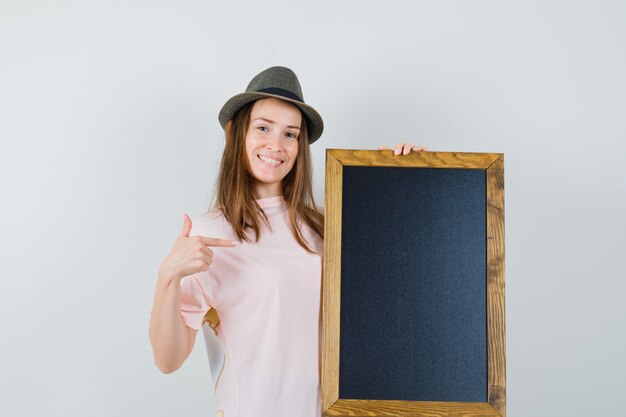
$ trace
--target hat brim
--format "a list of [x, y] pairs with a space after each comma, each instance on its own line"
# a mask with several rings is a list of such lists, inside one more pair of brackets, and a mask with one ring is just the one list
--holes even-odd
[[264, 98], [272, 97], [286, 101], [298, 106], [306, 118], [308, 128], [309, 144], [313, 143], [321, 136], [324, 127], [322, 118], [318, 112], [312, 107], [302, 102], [278, 95], [258, 92], [245, 92], [232, 97], [225, 103], [220, 112], [218, 117], [221, 127], [225, 128], [227, 122], [233, 118], [239, 109], [251, 102]]

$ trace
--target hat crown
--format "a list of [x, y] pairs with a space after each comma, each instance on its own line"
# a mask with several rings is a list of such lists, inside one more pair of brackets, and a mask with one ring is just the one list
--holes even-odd
[[258, 74], [251, 80], [246, 89], [246, 92], [258, 92], [265, 89], [272, 88], [278, 88], [290, 92], [300, 98], [300, 101], [304, 102], [304, 99], [299, 81], [295, 73], [291, 69], [280, 66], [275, 66], [267, 69]]

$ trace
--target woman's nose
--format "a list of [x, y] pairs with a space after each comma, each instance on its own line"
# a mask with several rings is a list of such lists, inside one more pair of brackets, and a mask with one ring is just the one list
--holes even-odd
[[281, 145], [280, 137], [280, 133], [275, 131], [268, 135], [268, 139], [266, 145], [268, 147], [274, 149], [279, 149]]

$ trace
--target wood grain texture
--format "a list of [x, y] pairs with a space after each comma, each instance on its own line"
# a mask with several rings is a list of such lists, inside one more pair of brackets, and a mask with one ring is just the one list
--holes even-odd
[[327, 409], [337, 401], [339, 393], [339, 344], [340, 322], [340, 294], [341, 250], [342, 193], [343, 168], [339, 161], [327, 150], [326, 157], [325, 221], [324, 238], [324, 252], [322, 298], [322, 344], [321, 367], [322, 409]]
[[339, 161], [344, 166], [414, 167], [435, 168], [453, 168], [476, 169], [485, 169], [490, 166], [493, 162], [499, 158], [501, 154], [493, 153], [466, 153], [444, 152], [412, 152], [407, 155], [394, 155], [392, 150], [357, 150], [335, 149], [327, 149], [327, 154], [329, 153]]
[[324, 416], [329, 417], [333, 416], [352, 417], [438, 417], [498, 417], [501, 415], [488, 403], [439, 402], [409, 401], [379, 400], [361, 400], [339, 399], [331, 408], [327, 410]]
[[504, 269], [504, 162], [502, 154], [487, 170], [487, 298], [488, 364], [488, 401], [504, 417], [506, 416], [505, 351], [505, 292]]

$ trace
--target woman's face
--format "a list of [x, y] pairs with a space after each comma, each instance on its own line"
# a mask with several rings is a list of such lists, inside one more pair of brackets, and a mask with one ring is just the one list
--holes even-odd
[[249, 173], [257, 180], [255, 186], [256, 198], [264, 198], [283, 194], [282, 189], [282, 180], [293, 168], [298, 152], [298, 145], [302, 116], [298, 107], [288, 102], [274, 98], [264, 98], [256, 101], [251, 110], [249, 127], [246, 136], [246, 152]]

